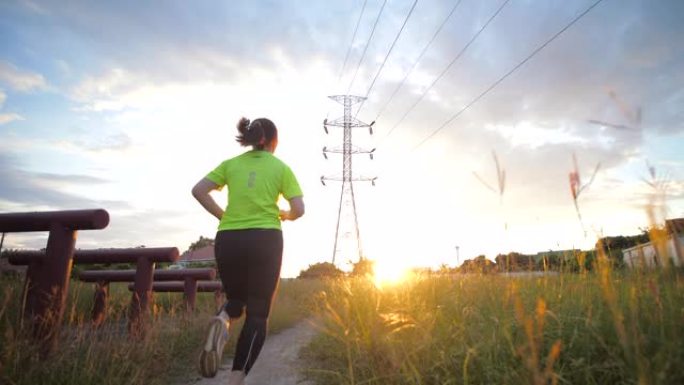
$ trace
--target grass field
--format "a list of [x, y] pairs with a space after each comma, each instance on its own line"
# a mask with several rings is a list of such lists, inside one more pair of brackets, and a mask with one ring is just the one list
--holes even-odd
[[[35, 342], [27, 337], [28, 332], [21, 322], [20, 311], [23, 280], [15, 278], [2, 278], [0, 282], [0, 384], [166, 384], [170, 382], [178, 383], [197, 377], [196, 360], [201, 348], [209, 317], [213, 315], [215, 307], [213, 295], [198, 294], [197, 310], [191, 315], [185, 314], [182, 293], [155, 293], [155, 304], [148, 334], [144, 340], [130, 339], [126, 332], [126, 314], [131, 295], [124, 284], [111, 284], [109, 313], [105, 326], [96, 332], [91, 329], [89, 319], [92, 303], [93, 287], [72, 280], [59, 350], [47, 359], [41, 359]], [[278, 298], [274, 306], [269, 326], [270, 332], [274, 333], [288, 327], [309, 314], [310, 294], [320, 284], [310, 281], [282, 281]], [[236, 337], [232, 339], [223, 360], [229, 360]]]
[[[321, 332], [302, 353], [306, 376], [320, 384], [684, 384], [684, 274], [673, 269], [650, 271], [612, 271], [606, 266], [592, 272], [510, 277], [500, 274], [418, 275], [394, 285], [378, 286], [369, 278], [343, 278], [329, 281], [283, 280], [270, 323], [270, 333], [275, 333], [306, 317], [315, 316]], [[196, 376], [195, 364], [209, 317], [215, 305], [212, 295], [199, 295], [196, 314], [185, 315], [180, 294], [156, 294], [149, 335], [143, 340], [130, 339], [125, 332], [125, 316], [131, 295], [123, 285], [112, 285], [109, 315], [105, 327], [95, 333], [88, 324], [93, 292], [92, 286], [72, 281], [59, 352], [42, 361], [19, 316], [22, 281], [13, 277], [0, 280], [0, 384], [143, 384], [190, 383]]]
[[466, 274], [462, 275], [419, 277], [380, 289], [367, 279], [343, 279], [329, 282], [317, 299], [322, 332], [305, 351], [304, 356], [309, 363], [307, 375], [319, 384], [672, 384], [684, 384], [684, 275], [671, 269], [649, 272], [614, 272], [602, 267], [597, 272], [518, 278], [495, 275]]

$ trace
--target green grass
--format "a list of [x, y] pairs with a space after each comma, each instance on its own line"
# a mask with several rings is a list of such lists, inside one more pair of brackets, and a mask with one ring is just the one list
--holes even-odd
[[493, 275], [430, 276], [379, 289], [366, 279], [342, 279], [329, 282], [319, 298], [318, 311], [322, 332], [302, 354], [308, 363], [307, 376], [320, 384], [665, 384], [684, 383], [684, 278], [680, 272], [669, 270], [650, 272], [612, 272], [604, 267], [595, 273], [550, 275], [541, 277], [515, 278]]
[[[684, 384], [684, 275], [672, 269], [647, 272], [612, 271], [599, 267], [595, 272], [520, 278], [475, 274], [423, 276], [396, 285], [379, 288], [365, 278], [349, 278], [326, 281], [294, 280], [282, 281], [268, 328], [273, 334], [305, 318], [316, 317], [321, 332], [302, 354], [307, 366], [305, 374], [319, 384]], [[143, 340], [130, 339], [124, 331], [130, 295], [124, 284], [112, 284], [108, 318], [103, 328], [94, 332], [89, 325], [93, 291], [92, 285], [72, 281], [58, 352], [43, 361], [19, 316], [22, 280], [4, 277], [0, 282], [0, 384], [146, 384], [187, 383], [198, 377], [195, 366], [209, 317], [213, 314], [215, 305], [212, 294], [199, 294], [196, 313], [186, 315], [180, 293], [156, 293], [148, 336]], [[235, 340], [233, 335], [223, 362], [228, 364]]]
[[[198, 294], [196, 311], [188, 316], [185, 312], [181, 293], [156, 293], [154, 306], [149, 322], [149, 331], [144, 339], [138, 340], [129, 337], [126, 332], [126, 315], [131, 296], [124, 284], [111, 284], [108, 317], [103, 327], [95, 332], [90, 326], [93, 286], [72, 280], [58, 350], [46, 359], [42, 359], [35, 341], [28, 337], [28, 328], [22, 325], [20, 311], [23, 280], [15, 278], [0, 278], [0, 384], [166, 384], [170, 382], [181, 383], [197, 377], [196, 360], [202, 345], [209, 317], [214, 315], [216, 305], [212, 294]], [[279, 293], [273, 308], [268, 331], [275, 333], [296, 323], [310, 313], [310, 293], [318, 283], [306, 281], [283, 281], [280, 286]], [[233, 345], [227, 347], [223, 362], [229, 362]]]

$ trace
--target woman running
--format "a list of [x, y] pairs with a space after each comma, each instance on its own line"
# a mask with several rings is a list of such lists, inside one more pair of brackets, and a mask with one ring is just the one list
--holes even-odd
[[[273, 155], [278, 143], [277, 129], [273, 122], [264, 118], [257, 119], [251, 122], [243, 117], [237, 124], [239, 134], [235, 139], [243, 146], [252, 146], [252, 150], [223, 162], [195, 185], [192, 191], [193, 195], [205, 209], [220, 221], [215, 241], [215, 257], [227, 300], [220, 312], [212, 321], [204, 348], [200, 357], [200, 371], [204, 377], [214, 377], [218, 370], [224, 345], [233, 326], [246, 310], [246, 319], [238, 340], [229, 385], [241, 385], [254, 364], [265, 341], [269, 313], [280, 275], [283, 247], [281, 220], [295, 220], [304, 214], [304, 206], [301, 189], [291, 169], [283, 162]], [[210, 191], [222, 189], [224, 185], [228, 187], [228, 205], [225, 211], [209, 196]], [[290, 210], [280, 210], [276, 202], [281, 194], [289, 201]]]

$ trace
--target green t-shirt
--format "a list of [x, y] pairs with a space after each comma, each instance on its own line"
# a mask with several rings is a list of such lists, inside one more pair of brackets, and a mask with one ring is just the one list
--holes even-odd
[[287, 165], [268, 151], [253, 150], [224, 161], [205, 177], [220, 186], [228, 186], [228, 204], [217, 230], [258, 229], [280, 229], [281, 227], [277, 202], [281, 193], [287, 200], [303, 195], [295, 176]]

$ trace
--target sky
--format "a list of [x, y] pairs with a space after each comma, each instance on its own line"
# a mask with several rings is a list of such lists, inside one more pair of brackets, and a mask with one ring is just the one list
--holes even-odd
[[[332, 260], [341, 185], [335, 182], [320, 184], [320, 176], [341, 174], [342, 158], [332, 153], [325, 160], [321, 148], [341, 145], [342, 129], [323, 130], [322, 120], [342, 116], [342, 107], [327, 96], [348, 94], [369, 97], [353, 114], [365, 123], [375, 122], [372, 136], [365, 127], [353, 129], [353, 145], [375, 149], [373, 161], [366, 155], [353, 156], [353, 175], [378, 178], [375, 185], [360, 182], [353, 184], [363, 253], [381, 266], [455, 266], [482, 253], [492, 260], [498, 253], [513, 251], [532, 253], [553, 249], [592, 248], [599, 236], [636, 234], [650, 224], [647, 207], [656, 207], [656, 221], [684, 215], [684, 1], [605, 0], [471, 105], [473, 100], [591, 5], [595, 0], [510, 0], [471, 43], [467, 44], [505, 1], [501, 0], [419, 0], [408, 19], [414, 0], [280, 1], [2, 1], [0, 5], [0, 212], [105, 208], [112, 217], [107, 230], [79, 232], [77, 247], [177, 246], [182, 252], [201, 235], [214, 237], [217, 222], [190, 196], [191, 187], [219, 163], [246, 150], [234, 142], [238, 118], [270, 117], [280, 129], [276, 154], [293, 169], [304, 192], [307, 213], [299, 221], [283, 223], [285, 246], [282, 276], [293, 277], [310, 264]], [[44, 248], [47, 233], [7, 234], [4, 248]], [[575, 157], [583, 189], [577, 199], [578, 219], [568, 179]], [[340, 248], [335, 261], [346, 271], [358, 255], [354, 246]], [[494, 156], [506, 177], [500, 190]], [[346, 214], [340, 234], [353, 233]], [[225, 190], [214, 197], [224, 206]]]

